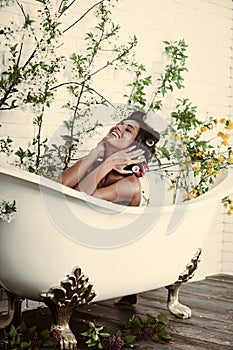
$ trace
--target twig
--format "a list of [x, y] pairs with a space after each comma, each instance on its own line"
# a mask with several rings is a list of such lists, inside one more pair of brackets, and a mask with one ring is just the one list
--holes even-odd
[[62, 0], [59, 7], [58, 11], [59, 13], [58, 18], [60, 18], [63, 14], [63, 13], [69, 9], [76, 1], [77, 0], [73, 0], [66, 8], [65, 11], [61, 12], [60, 13], [62, 5], [62, 2], [63, 4], [64, 0]]
[[67, 28], [63, 30], [63, 34], [64, 33], [74, 26], [80, 21], [94, 8], [105, 1], [106, 0], [102, 0], [98, 2], [91, 7], [77, 20], [68, 27]]

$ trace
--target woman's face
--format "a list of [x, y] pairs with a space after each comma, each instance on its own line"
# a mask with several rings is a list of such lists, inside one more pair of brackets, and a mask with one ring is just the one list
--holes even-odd
[[110, 144], [118, 149], [124, 149], [130, 146], [131, 144], [135, 139], [139, 131], [140, 127], [139, 123], [137, 121], [128, 119], [119, 123], [115, 126], [111, 128], [108, 134], [104, 137], [103, 141], [107, 141]]

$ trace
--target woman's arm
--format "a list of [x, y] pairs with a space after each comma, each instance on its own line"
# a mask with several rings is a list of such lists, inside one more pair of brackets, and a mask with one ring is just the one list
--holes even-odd
[[122, 179], [115, 183], [108, 186], [102, 187], [97, 189], [92, 195], [95, 197], [109, 201], [115, 203], [131, 206], [138, 206], [140, 205], [141, 195], [141, 185], [138, 179], [133, 175]]
[[[92, 171], [83, 178], [75, 188], [80, 191], [83, 191], [90, 195], [94, 195], [94, 193], [98, 193], [96, 191], [100, 182], [107, 174], [113, 170], [117, 170], [120, 174], [131, 174], [132, 172], [128, 170], [124, 170], [124, 166], [125, 167], [130, 164], [135, 164], [139, 162], [140, 158], [144, 152], [142, 149], [135, 149], [135, 145], [127, 149], [116, 152], [111, 155]], [[111, 187], [108, 186], [104, 188]]]
[[140, 149], [135, 150], [135, 146], [129, 147], [128, 149], [119, 151], [114, 153], [103, 161], [100, 165], [96, 165], [96, 162], [99, 156], [103, 154], [103, 147], [97, 145], [97, 148], [91, 151], [88, 155], [77, 162], [71, 167], [65, 170], [61, 175], [59, 179], [60, 182], [65, 185], [73, 188], [77, 190], [85, 192], [90, 195], [103, 199], [117, 203], [127, 203], [127, 205], [139, 205], [141, 195], [140, 188], [140, 184], [137, 178], [133, 175], [120, 180], [113, 184], [103, 187], [97, 188], [100, 182], [107, 174], [113, 170], [117, 170], [120, 174], [130, 174], [131, 171], [124, 170], [125, 165], [136, 164], [140, 161], [144, 151]]

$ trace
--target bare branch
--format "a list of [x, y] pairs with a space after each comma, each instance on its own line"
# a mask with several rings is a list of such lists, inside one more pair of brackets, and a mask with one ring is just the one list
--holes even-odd
[[91, 7], [77, 20], [68, 27], [67, 28], [63, 30], [63, 34], [64, 33], [74, 26], [80, 21], [94, 8], [105, 1], [106, 0], [102, 0], [98, 2]]

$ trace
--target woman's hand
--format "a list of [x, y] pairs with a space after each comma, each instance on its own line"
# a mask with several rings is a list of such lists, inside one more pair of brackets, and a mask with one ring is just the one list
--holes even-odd
[[142, 155], [144, 154], [144, 150], [140, 149], [135, 149], [136, 146], [132, 146], [127, 149], [121, 150], [115, 153], [108, 157], [106, 161], [109, 162], [109, 160], [112, 164], [112, 170], [115, 170], [122, 174], [128, 174], [133, 173], [131, 172], [133, 171], [124, 169], [127, 166], [133, 164], [137, 164], [143, 162], [146, 158]]

